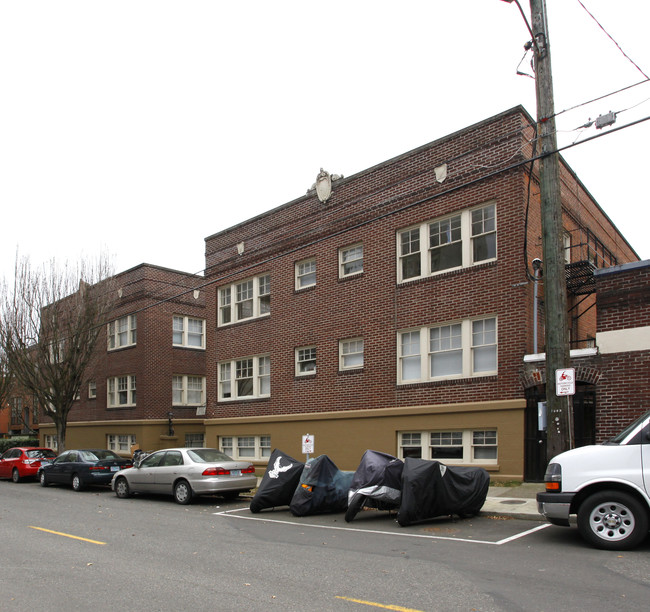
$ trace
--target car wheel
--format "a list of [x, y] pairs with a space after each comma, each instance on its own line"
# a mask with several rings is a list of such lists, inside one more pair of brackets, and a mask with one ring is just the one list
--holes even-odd
[[129, 486], [128, 482], [125, 477], [121, 477], [116, 480], [115, 485], [115, 492], [118, 498], [127, 498], [131, 495]]
[[637, 500], [627, 493], [616, 491], [602, 491], [587, 498], [579, 508], [577, 520], [579, 532], [586, 541], [598, 548], [610, 550], [626, 550], [636, 547], [648, 534], [648, 519], [647, 512]]
[[15, 483], [17, 483], [21, 481], [21, 478], [17, 468], [14, 468], [12, 472], [12, 481]]
[[79, 491], [83, 488], [83, 483], [80, 477], [76, 472], [72, 477], [72, 486], [73, 490], [78, 492]]
[[174, 499], [177, 503], [185, 505], [189, 504], [192, 498], [192, 491], [190, 486], [188, 482], [184, 480], [179, 480], [174, 486], [173, 495]]
[[39, 474], [39, 482], [42, 487], [47, 487], [49, 483], [47, 481], [45, 472], [42, 469]]

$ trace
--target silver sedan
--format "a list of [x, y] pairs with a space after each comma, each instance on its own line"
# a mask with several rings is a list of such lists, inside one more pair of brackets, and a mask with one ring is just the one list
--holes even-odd
[[253, 464], [246, 461], [237, 461], [216, 449], [208, 448], [173, 448], [157, 451], [134, 463], [134, 467], [120, 471], [111, 481], [111, 487], [118, 497], [126, 498], [135, 493], [153, 493], [173, 495], [175, 501], [180, 504], [189, 504], [193, 496], [216, 494], [229, 498], [233, 498], [256, 487], [257, 481]]

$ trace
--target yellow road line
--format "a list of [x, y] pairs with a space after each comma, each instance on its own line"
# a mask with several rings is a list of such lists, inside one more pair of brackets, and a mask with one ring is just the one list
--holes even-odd
[[384, 609], [391, 610], [398, 612], [422, 612], [424, 611], [393, 605], [386, 605], [378, 603], [352, 598], [340, 596], [334, 596], [338, 599], [375, 607]]
[[70, 538], [87, 542], [99, 545], [105, 545], [107, 542], [98, 541], [85, 538], [51, 530], [39, 527], [33, 526], [29, 526], [30, 528], [57, 535]]

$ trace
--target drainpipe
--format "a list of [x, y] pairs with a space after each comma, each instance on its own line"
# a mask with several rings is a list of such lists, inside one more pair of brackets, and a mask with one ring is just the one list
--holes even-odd
[[538, 283], [541, 275], [542, 259], [536, 258], [532, 261], [532, 265], [534, 272], [534, 354], [538, 354]]

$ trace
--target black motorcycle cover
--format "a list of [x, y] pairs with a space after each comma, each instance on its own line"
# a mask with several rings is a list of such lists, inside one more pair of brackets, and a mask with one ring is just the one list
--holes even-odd
[[342, 472], [326, 454], [307, 461], [290, 504], [290, 511], [296, 516], [303, 516], [314, 514], [345, 511], [347, 507], [347, 495], [354, 472]]
[[405, 458], [402, 476], [402, 496], [401, 505], [397, 515], [399, 525], [404, 526], [441, 516], [454, 514], [463, 516], [477, 514], [484, 504], [488, 492], [490, 477], [485, 469], [478, 467], [448, 466], [439, 462], [412, 458]]
[[386, 453], [372, 450], [366, 450], [357, 469], [354, 473], [348, 494], [348, 507], [345, 517], [346, 522], [351, 522], [363, 506], [384, 510], [399, 509], [401, 498], [401, 478], [404, 465], [402, 461]]
[[279, 506], [288, 506], [298, 485], [305, 464], [293, 458], [275, 448], [269, 459], [266, 471], [250, 504], [251, 512], [256, 513], [262, 510]]

